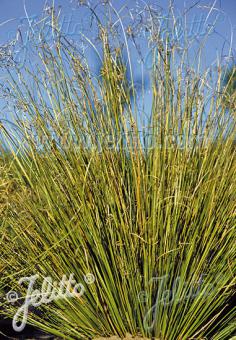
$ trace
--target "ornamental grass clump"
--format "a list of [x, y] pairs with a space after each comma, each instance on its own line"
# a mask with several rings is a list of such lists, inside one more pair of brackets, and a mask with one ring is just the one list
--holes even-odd
[[[10, 131], [5, 128], [2, 132], [11, 154], [11, 172], [22, 190], [17, 190], [4, 221], [1, 233], [1, 288], [4, 293], [11, 289], [18, 292], [19, 298], [16, 303], [2, 302], [2, 314], [13, 318], [24, 299], [28, 285], [18, 285], [18, 279], [36, 274], [40, 276], [34, 287], [40, 289], [44, 278], [49, 276], [59, 282], [63, 276], [73, 273], [76, 282], [84, 284], [85, 292], [82, 296], [55, 300], [29, 309], [27, 321], [43, 330], [66, 339], [76, 339], [129, 334], [166, 340], [207, 338], [217, 340], [228, 339], [235, 331], [236, 310], [232, 302], [235, 295], [236, 253], [235, 245], [236, 171], [235, 146], [235, 112], [226, 106], [220, 64], [214, 76], [188, 63], [187, 50], [180, 55], [175, 44], [171, 45], [168, 40], [155, 40], [153, 51], [153, 64], [149, 75], [151, 96], [151, 112], [146, 120], [138, 102], [145, 99], [136, 92], [130, 55], [128, 64], [123, 55], [128, 40], [123, 25], [124, 43], [117, 46], [109, 27], [98, 21], [101, 43], [100, 59], [103, 63], [98, 76], [94, 77], [86, 60], [80, 56], [66, 38], [59, 34], [56, 23], [53, 27], [55, 35], [54, 48], [44, 43], [37, 47], [38, 67], [33, 71], [27, 67], [9, 72], [10, 93], [18, 109], [17, 130]], [[90, 272], [96, 281], [89, 284], [87, 279]]]

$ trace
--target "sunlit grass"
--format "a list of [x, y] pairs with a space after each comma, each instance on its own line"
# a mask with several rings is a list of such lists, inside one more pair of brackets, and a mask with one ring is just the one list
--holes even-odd
[[[42, 65], [32, 74], [30, 70], [19, 70], [18, 76], [11, 74], [10, 86], [19, 105], [28, 115], [28, 119], [18, 118], [19, 140], [7, 130], [2, 131], [10, 149], [12, 159], [10, 171], [20, 190], [16, 189], [13, 200], [9, 199], [9, 178], [1, 174], [1, 200], [7, 194], [9, 207], [6, 216], [1, 209], [1, 263], [2, 273], [1, 286], [20, 291], [24, 295], [26, 289], [17, 285], [18, 278], [38, 273], [42, 279], [48, 275], [58, 281], [66, 274], [74, 273], [77, 282], [84, 282], [84, 275], [92, 272], [96, 279], [94, 284], [86, 286], [86, 293], [79, 299], [66, 299], [38, 307], [38, 312], [29, 312], [29, 322], [53, 334], [70, 339], [115, 335], [123, 336], [127, 333], [169, 340], [210, 337], [214, 339], [228, 339], [235, 329], [236, 309], [227, 306], [234, 293], [236, 264], [235, 249], [235, 204], [236, 200], [235, 169], [235, 112], [225, 107], [219, 66], [217, 80], [209, 79], [208, 73], [185, 69], [184, 62], [176, 63], [176, 49], [160, 43], [154, 51], [159, 57], [150, 74], [152, 97], [152, 111], [146, 130], [140, 127], [138, 109], [132, 99], [135, 89], [128, 83], [125, 64], [121, 53], [110, 44], [105, 26], [101, 32], [103, 44], [103, 66], [99, 79], [92, 79], [89, 68], [64, 40], [58, 40], [53, 51], [46, 44], [37, 50]], [[13, 316], [18, 306], [5, 303], [5, 314]], [[163, 294], [171, 290], [173, 295], [175, 280], [180, 280], [172, 298]], [[31, 76], [36, 91], [34, 96], [27, 76]], [[145, 139], [140, 135], [140, 129], [148, 132], [149, 137]], [[154, 280], [166, 275], [163, 285]], [[155, 305], [154, 315], [147, 312]], [[144, 290], [144, 302], [139, 298]], [[163, 303], [164, 295], [170, 303]]]

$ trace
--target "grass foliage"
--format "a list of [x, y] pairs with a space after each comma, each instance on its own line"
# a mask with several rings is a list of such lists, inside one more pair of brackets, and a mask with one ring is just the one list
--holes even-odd
[[[27, 288], [17, 285], [18, 278], [38, 273], [42, 279], [49, 276], [58, 281], [66, 274], [74, 273], [76, 282], [84, 283], [84, 275], [92, 272], [96, 279], [94, 284], [86, 285], [86, 292], [82, 297], [55, 301], [41, 306], [29, 313], [28, 322], [54, 334], [69, 339], [75, 339], [114, 335], [124, 336], [128, 333], [166, 340], [207, 338], [216, 340], [229, 339], [235, 330], [236, 311], [232, 304], [235, 288], [236, 259], [235, 236], [236, 189], [235, 176], [236, 165], [234, 140], [235, 136], [235, 112], [225, 105], [220, 64], [214, 77], [186, 63], [187, 55], [180, 57], [177, 50], [166, 41], [156, 41], [153, 51], [153, 65], [150, 75], [152, 109], [145, 127], [140, 123], [143, 117], [137, 105], [138, 98], [133, 81], [128, 81], [127, 74], [131, 65], [123, 61], [122, 46], [114, 46], [108, 28], [98, 24], [102, 46], [102, 68], [99, 76], [94, 78], [87, 63], [75, 51], [64, 38], [59, 36], [53, 49], [45, 43], [37, 47], [38, 68], [33, 71], [26, 67], [9, 73], [12, 99], [21, 113], [27, 112], [27, 119], [19, 113], [16, 121], [17, 129], [12, 132], [2, 125], [1, 130], [9, 151], [9, 159], [1, 165], [0, 191], [1, 255], [0, 263], [2, 292], [12, 289], [25, 294]], [[13, 316], [19, 305], [5, 302], [2, 306], [6, 315]]]

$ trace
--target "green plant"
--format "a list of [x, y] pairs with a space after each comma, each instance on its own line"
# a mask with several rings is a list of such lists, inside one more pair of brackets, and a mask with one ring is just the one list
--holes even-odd
[[[169, 46], [168, 41], [158, 41], [153, 51], [154, 64], [150, 76], [152, 87], [152, 111], [148, 123], [148, 134], [144, 137], [140, 133], [140, 119], [136, 102], [132, 104], [131, 95], [135, 93], [134, 84], [129, 85], [121, 47], [112, 45], [108, 27], [99, 25], [103, 66], [99, 77], [93, 80], [89, 67], [54, 27], [56, 43], [53, 51], [46, 43], [37, 49], [40, 62], [34, 73], [28, 68], [11, 73], [9, 84], [19, 107], [28, 114], [26, 121], [20, 117], [17, 122], [21, 138], [17, 139], [9, 132], [4, 134], [14, 160], [10, 168], [23, 189], [18, 192], [12, 209], [4, 220], [5, 230], [9, 241], [0, 243], [4, 259], [4, 275], [1, 280], [2, 290], [9, 286], [25, 295], [26, 289], [17, 285], [18, 278], [38, 273], [42, 279], [48, 275], [59, 282], [63, 274], [75, 273], [76, 282], [84, 282], [84, 274], [93, 273], [96, 283], [86, 286], [86, 293], [80, 298], [65, 299], [42, 305], [29, 313], [28, 322], [65, 339], [75, 339], [114, 335], [123, 336], [127, 333], [169, 340], [198, 338], [227, 339], [235, 330], [236, 307], [226, 309], [234, 293], [236, 264], [235, 249], [235, 149], [233, 145], [235, 133], [235, 111], [230, 112], [222, 105], [224, 96], [221, 92], [221, 74], [219, 69], [216, 81], [209, 78], [208, 72], [201, 73], [185, 64], [185, 53], [179, 63], [175, 46]], [[13, 318], [18, 306], [5, 303], [3, 312]], [[175, 290], [174, 299], [163, 294], [173, 291], [176, 278], [180, 281]], [[36, 91], [34, 96], [27, 76], [32, 78]], [[162, 285], [154, 279], [168, 275]], [[145, 292], [142, 302], [140, 292]]]
[[225, 102], [226, 106], [230, 109], [235, 110], [235, 105], [236, 85], [236, 67], [235, 65], [228, 68], [226, 69], [223, 80], [224, 83], [223, 84], [225, 87], [224, 91], [225, 95]]

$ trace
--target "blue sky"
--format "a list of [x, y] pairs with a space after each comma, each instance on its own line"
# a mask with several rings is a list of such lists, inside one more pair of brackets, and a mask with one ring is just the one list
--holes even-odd
[[[19, 22], [20, 18], [25, 17], [24, 3], [29, 15], [40, 15], [45, 4], [45, 0], [1, 0], [0, 5], [0, 42], [3, 42], [7, 37], [10, 29], [14, 30]], [[197, 12], [197, 6], [208, 6], [213, 3], [215, 3], [215, 7], [223, 11], [232, 23], [234, 31], [236, 27], [236, 0], [225, 0], [207, 1], [203, 0], [197, 1], [198, 0], [193, 1], [173, 0], [174, 5], [177, 9], [190, 8], [194, 4], [198, 3], [192, 10], [193, 14]], [[76, 10], [76, 2], [80, 0], [54, 0], [56, 6], [61, 6], [63, 12], [69, 16], [73, 10], [79, 18], [79, 9]], [[121, 8], [122, 6], [127, 5], [131, 8], [135, 8], [138, 2], [142, 3], [142, 1], [130, 0], [126, 1], [116, 0], [111, 1], [117, 9]], [[168, 0], [150, 0], [145, 2], [147, 3], [166, 8], [168, 7]], [[219, 27], [222, 35], [227, 36], [229, 32], [229, 24], [224, 21]], [[98, 1], [90, 0], [90, 4], [96, 5]], [[11, 19], [13, 19], [12, 23], [3, 23]]]
[[[236, 58], [236, 0], [211, 0], [189, 1], [175, 0], [173, 2], [177, 15], [181, 23], [181, 18], [184, 8], [188, 9], [191, 8], [188, 15], [188, 24], [193, 36], [197, 29], [196, 23], [193, 27], [193, 22], [200, 19], [202, 14], [210, 26], [216, 20], [215, 28], [209, 36], [204, 55], [206, 65], [210, 65], [216, 59], [216, 54], [220, 55], [223, 63], [225, 58], [228, 54], [230, 45], [232, 49], [232, 53]], [[22, 37], [24, 43], [27, 39], [26, 34], [28, 25], [27, 16], [38, 21], [45, 5], [45, 0], [0, 0], [0, 48], [16, 37], [16, 32], [19, 27]], [[63, 29], [75, 40], [82, 28], [88, 36], [94, 35], [91, 31], [84, 11], [75, 3], [79, 0], [54, 0], [56, 7], [61, 7], [61, 19], [63, 23]], [[122, 12], [122, 16], [126, 16], [128, 9], [138, 11], [142, 5], [142, 0], [131, 0], [127, 1], [115, 0], [110, 0], [117, 10], [125, 6]], [[154, 8], [163, 8], [162, 14], [167, 12], [169, 0], [148, 0], [145, 2], [156, 7]], [[142, 45], [142, 52], [148, 56], [148, 49]], [[94, 0], [90, 0], [90, 5], [94, 6], [99, 2]], [[214, 3], [214, 6], [210, 12], [205, 8]], [[4, 115], [4, 110], [1, 109], [0, 118]], [[90, 54], [90, 59], [95, 59], [94, 54]], [[199, 39], [196, 35], [196, 46], [198, 43]], [[1, 73], [1, 80], [5, 75]], [[139, 78], [138, 70], [136, 76]], [[0, 108], [2, 103], [0, 99]], [[21, 53], [18, 55], [22, 58]], [[102, 13], [102, 6], [100, 10]]]
[[[216, 26], [216, 32], [210, 36], [208, 47], [207, 58], [208, 62], [210, 62], [215, 58], [216, 50], [220, 51], [224, 42], [225, 42], [225, 51], [228, 47], [230, 38], [230, 33], [233, 32], [234, 34], [232, 46], [235, 50], [236, 46], [236, 0], [215, 0], [190, 1], [176, 0], [173, 2], [176, 9], [181, 13], [184, 7], [189, 8], [194, 4], [198, 3], [191, 11], [190, 17], [194, 18], [194, 16], [199, 17], [200, 11], [207, 13], [207, 10], [203, 7], [215, 3], [214, 7], [219, 9], [221, 12], [214, 10], [212, 12], [208, 19], [209, 22], [213, 22], [217, 13], [221, 13]], [[0, 0], [0, 44], [5, 43], [14, 37], [16, 29], [20, 26], [25, 25], [26, 21], [26, 10], [29, 17], [40, 15], [45, 5], [45, 0]], [[77, 31], [82, 18], [84, 19], [80, 8], [75, 5], [78, 0], [54, 0], [56, 6], [61, 6], [65, 22], [64, 27], [66, 27], [66, 22], [73, 16], [74, 24], [68, 29], [73, 31], [73, 25], [77, 25]], [[113, 0], [112, 2], [117, 9], [120, 9], [122, 6], [127, 5], [131, 8], [138, 8], [138, 3], [142, 4], [142, 0], [137, 1], [133, 0], [126, 1], [120, 0]], [[169, 1], [167, 0], [150, 0], [146, 2], [167, 9]], [[97, 0], [90, 0], [90, 4], [95, 5], [97, 4]], [[202, 6], [201, 11], [196, 7]], [[121, 13], [125, 15], [125, 10]]]

